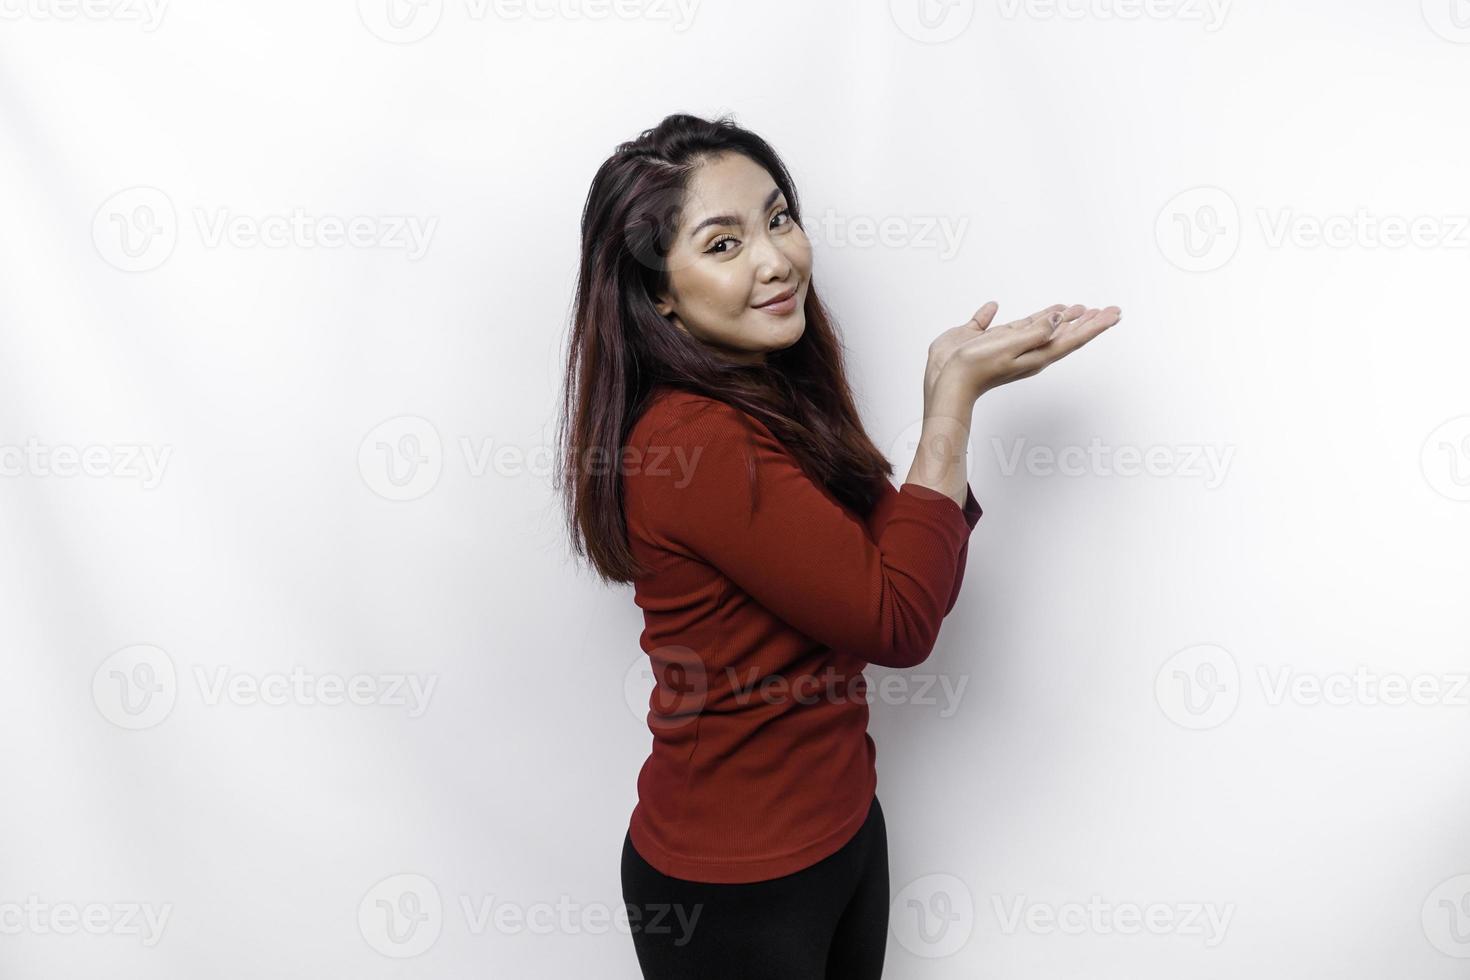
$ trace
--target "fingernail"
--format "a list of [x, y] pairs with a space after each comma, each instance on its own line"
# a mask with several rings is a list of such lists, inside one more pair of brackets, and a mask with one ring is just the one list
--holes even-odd
[[1060, 318], [1060, 314], [1054, 312], [1050, 317], [1050, 322], [1053, 327], [1055, 327], [1059, 324]]

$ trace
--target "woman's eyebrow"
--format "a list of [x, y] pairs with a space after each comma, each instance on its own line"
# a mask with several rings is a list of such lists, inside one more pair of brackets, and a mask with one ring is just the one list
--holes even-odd
[[[739, 225], [739, 217], [732, 215], [721, 215], [707, 218], [702, 221], [691, 230], [690, 237], [694, 237], [702, 229], [710, 225]], [[768, 195], [761, 210], [768, 210], [782, 193], [779, 187], [773, 189]]]

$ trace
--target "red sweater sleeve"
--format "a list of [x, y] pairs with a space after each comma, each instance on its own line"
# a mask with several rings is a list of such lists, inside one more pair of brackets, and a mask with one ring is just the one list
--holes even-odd
[[777, 617], [818, 642], [886, 667], [912, 667], [928, 658], [944, 618], [955, 597], [961, 571], [960, 558], [980, 510], [963, 509], [942, 493], [907, 482], [884, 501], [880, 532], [872, 539], [865, 524], [802, 471], [797, 461], [760, 421], [718, 400], [695, 396], [682, 404], [675, 416], [649, 435], [639, 496], [643, 522], [666, 546], [710, 564]]
[[[878, 480], [880, 496], [870, 513], [867, 522], [870, 537], [876, 539], [881, 533], [899, 493], [887, 478]], [[945, 609], [945, 616], [951, 611], [956, 603], [963, 580], [968, 552], [968, 535], [958, 554], [954, 585]], [[963, 512], [967, 524], [972, 530], [984, 513], [974, 495], [971, 487], [967, 482], [966, 491], [966, 501]]]

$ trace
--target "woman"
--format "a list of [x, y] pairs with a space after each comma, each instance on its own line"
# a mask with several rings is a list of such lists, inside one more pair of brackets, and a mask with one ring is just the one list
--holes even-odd
[[623, 846], [620, 877], [637, 957], [647, 978], [875, 978], [881, 976], [889, 908], [886, 830], [876, 794], [875, 745], [868, 733], [864, 664], [912, 668], [927, 658], [962, 583], [969, 534], [982, 514], [965, 477], [972, 407], [984, 391], [1036, 373], [1118, 321], [1120, 310], [1054, 306], [1013, 323], [993, 326], [994, 302], [930, 342], [922, 383], [924, 418], [915, 458], [897, 491], [889, 464], [864, 431], [845, 376], [841, 344], [814, 286], [811, 249], [790, 175], [770, 145], [724, 118], [712, 122], [680, 113], [618, 148], [593, 179], [582, 217], [582, 254], [557, 461], [573, 543], [606, 580], [633, 584], [655, 681], [647, 720], [654, 737]]

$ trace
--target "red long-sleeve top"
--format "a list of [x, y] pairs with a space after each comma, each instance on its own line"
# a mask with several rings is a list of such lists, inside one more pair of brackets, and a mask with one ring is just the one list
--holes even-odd
[[883, 495], [867, 517], [855, 515], [812, 478], [761, 421], [722, 401], [661, 386], [630, 432], [621, 463], [630, 548], [652, 572], [634, 581], [635, 601], [645, 614], [640, 644], [650, 658], [655, 681], [647, 717], [654, 744], [638, 778], [638, 800], [628, 827], [633, 846], [650, 865], [669, 876], [704, 882], [742, 883], [784, 876], [831, 855], [853, 837], [865, 818], [876, 790], [875, 745], [869, 733], [864, 664], [911, 668], [927, 659], [963, 580], [968, 538], [982, 512], [969, 486], [965, 506], [925, 486], [881, 480]]

